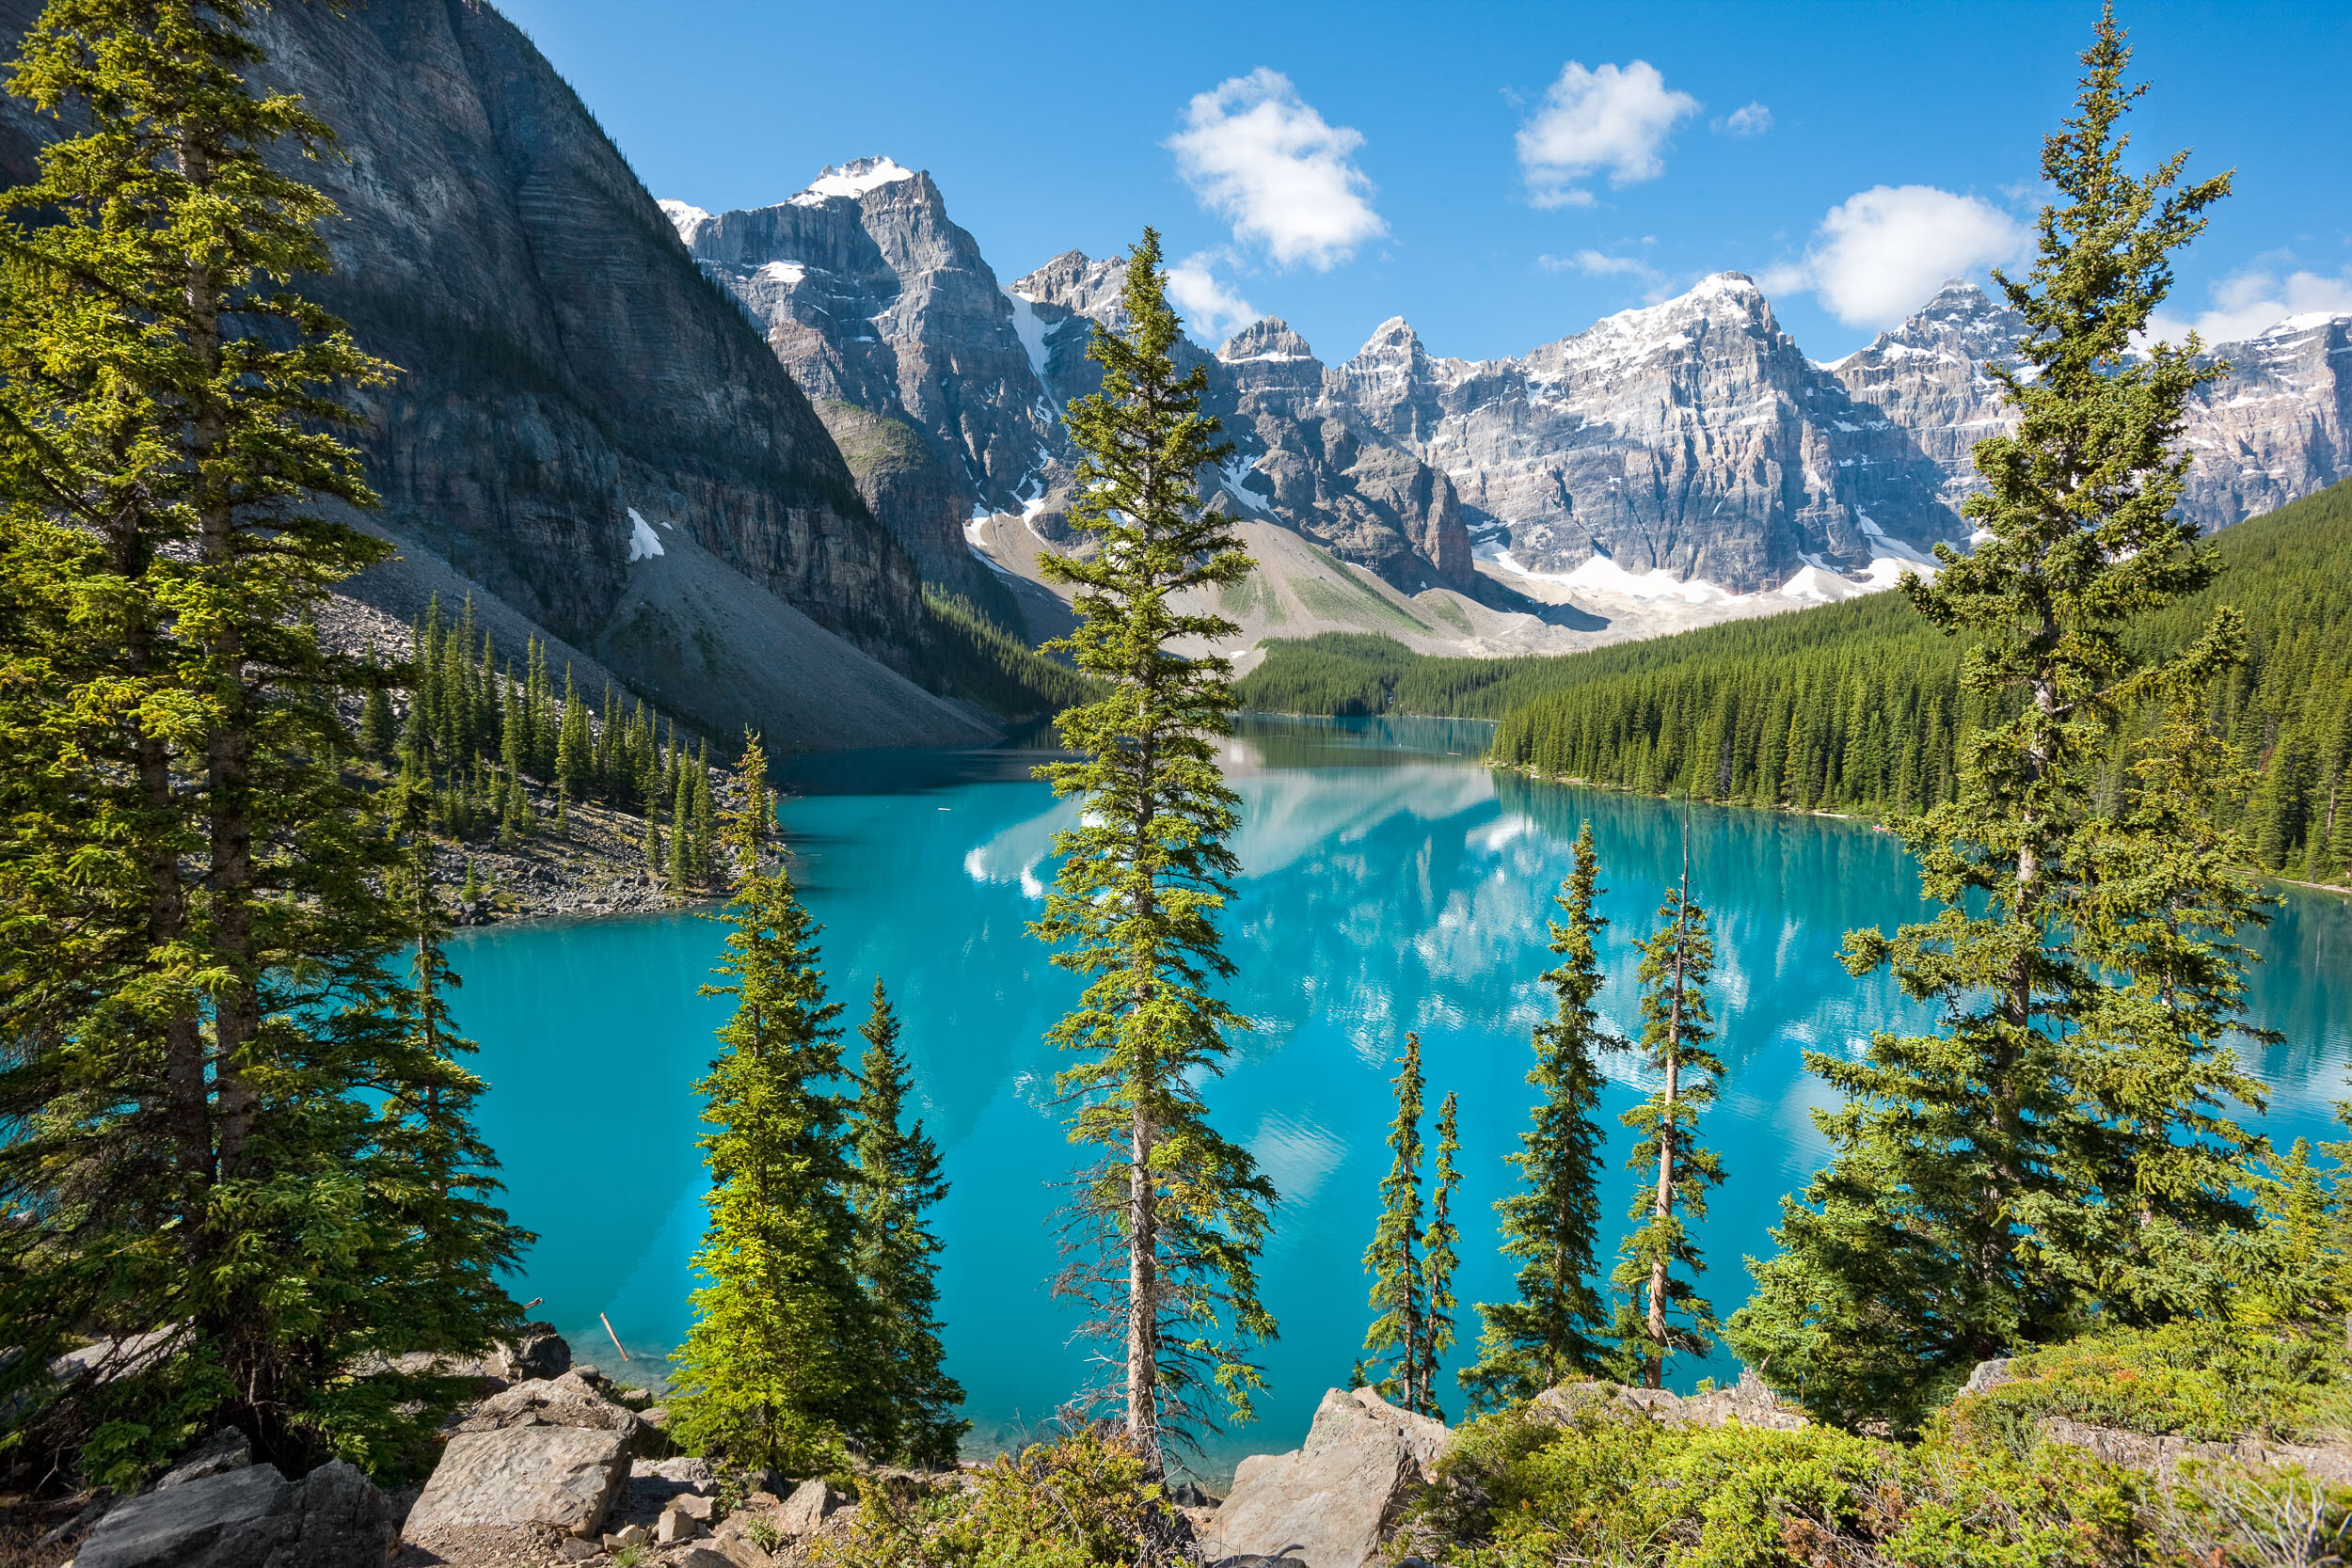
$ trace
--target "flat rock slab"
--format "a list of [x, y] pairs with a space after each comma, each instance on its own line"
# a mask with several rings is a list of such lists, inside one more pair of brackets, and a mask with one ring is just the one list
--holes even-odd
[[404, 1533], [413, 1540], [448, 1529], [479, 1527], [546, 1527], [583, 1539], [594, 1534], [629, 1474], [630, 1437], [628, 1432], [531, 1424], [497, 1431], [461, 1433], [450, 1439], [439, 1463], [409, 1515]]
[[1442, 1449], [1447, 1434], [1442, 1423], [1392, 1407], [1369, 1389], [1327, 1392], [1303, 1449], [1288, 1454], [1252, 1456], [1240, 1464], [1231, 1492], [1205, 1532], [1212, 1554], [1298, 1562], [1306, 1568], [1360, 1568], [1378, 1560], [1384, 1542]]
[[252, 1465], [198, 1479], [128, 1500], [105, 1515], [75, 1556], [75, 1568], [382, 1568], [392, 1535], [389, 1501], [358, 1470], [339, 1462], [315, 1470], [300, 1483], [289, 1483], [272, 1465]]

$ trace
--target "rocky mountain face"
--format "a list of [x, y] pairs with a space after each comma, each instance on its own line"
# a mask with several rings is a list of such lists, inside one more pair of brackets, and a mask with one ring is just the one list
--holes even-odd
[[[1371, 428], [1330, 393], [1325, 367], [1302, 338], [1277, 318], [1266, 318], [1245, 328], [1211, 356], [1185, 339], [1175, 352], [1181, 370], [1204, 367], [1208, 388], [1203, 403], [1221, 421], [1236, 453], [1219, 472], [1201, 476], [1211, 506], [1279, 523], [1408, 594], [1434, 586], [1470, 590], [1475, 574], [1459, 502], [1448, 479]], [[1015, 280], [1009, 292], [1032, 322], [1041, 378], [1056, 408], [1100, 388], [1100, 370], [1084, 356], [1092, 325], [1120, 325], [1120, 265], [1073, 251]], [[1050, 499], [1064, 499], [1069, 452], [1063, 448]]]
[[[2185, 425], [2183, 440], [2194, 456], [2181, 506], [2206, 531], [2259, 515], [2352, 473], [2352, 317], [2304, 316], [2284, 321], [2252, 340], [2210, 346], [2205, 357], [2230, 364], [2228, 378], [2201, 387]], [[1985, 366], [2008, 361], [2026, 326], [2023, 317], [1964, 281], [1952, 281], [1907, 322], [1829, 368], [1854, 399], [1910, 434], [1943, 474], [1943, 499], [1955, 509], [1981, 485], [1971, 461], [1975, 442], [2014, 429], [2015, 420]]]
[[1598, 556], [1624, 572], [1705, 579], [1740, 594], [1780, 585], [1809, 565], [1853, 572], [1888, 554], [1920, 554], [1935, 540], [1963, 533], [1940, 494], [1942, 475], [1907, 431], [1856, 407], [1842, 384], [1804, 358], [1754, 283], [1741, 274], [1717, 274], [1675, 301], [1616, 315], [1523, 356], [1479, 361], [1433, 357], [1401, 318], [1383, 325], [1357, 356], [1331, 372], [1332, 398], [1454, 481], [1468, 514], [1505, 565], [1533, 574], [1565, 575]]
[[1476, 575], [1461, 505], [1452, 480], [1370, 422], [1346, 400], [1304, 340], [1278, 318], [1266, 318], [1244, 329], [1220, 348], [1216, 360], [1236, 412], [1227, 424], [1238, 435], [1254, 437], [1228, 468], [1225, 493], [1244, 506], [1303, 520], [1297, 526], [1342, 559], [1362, 564], [1406, 592], [1434, 587], [1470, 590]]
[[[1013, 513], [1058, 542], [1075, 460], [1059, 420], [1069, 400], [1099, 387], [1099, 370], [1084, 356], [1091, 323], [1116, 319], [1119, 268], [1071, 251], [1003, 288], [969, 234], [952, 222], [931, 177], [884, 158], [862, 158], [828, 170], [805, 190], [775, 206], [714, 214], [675, 200], [662, 208], [697, 261], [761, 325], [777, 358], [808, 392], [848, 460], [865, 498], [932, 579], [961, 584], [977, 571], [964, 533], [973, 517]], [[1211, 403], [1244, 452], [1225, 474], [1203, 476], [1204, 489], [1231, 509], [1271, 515], [1407, 591], [1436, 583], [1468, 588], [1473, 570], [1455, 499], [1445, 478], [1354, 420], [1344, 407], [1296, 397], [1289, 375], [1254, 352], [1212, 356], [1187, 342], [1183, 356], [1210, 368]], [[1250, 464], [1272, 461], [1253, 487], [1243, 483]], [[1308, 356], [1309, 380], [1319, 394], [1321, 365]]]
[[[793, 745], [791, 710], [748, 709], [735, 687], [706, 678], [707, 666], [788, 620], [806, 630], [801, 651], [834, 673], [905, 657], [924, 635], [915, 563], [874, 520], [811, 404], [732, 304], [701, 277], [660, 211], [577, 98], [521, 33], [489, 7], [429, 0], [373, 0], [345, 12], [300, 5], [262, 12], [255, 35], [270, 57], [256, 86], [295, 90], [336, 129], [347, 158], [303, 166], [343, 214], [326, 228], [336, 271], [305, 286], [350, 323], [360, 344], [402, 367], [393, 385], [367, 394], [359, 443], [383, 506], [373, 519], [418, 569], [453, 570], [459, 580], [723, 736], [760, 722], [777, 747]], [[732, 607], [723, 625], [645, 592], [649, 530], [657, 522], [713, 576], [704, 591]], [[24, 173], [51, 128], [12, 99], [0, 101], [0, 170]], [[40, 0], [0, 0], [0, 27], [13, 39], [40, 13]]]
[[856, 473], [862, 492], [930, 577], [954, 578], [970, 570], [961, 530], [973, 508], [1013, 510], [1037, 491], [1054, 442], [1056, 421], [1015, 322], [1015, 309], [968, 233], [950, 221], [939, 190], [927, 173], [908, 170], [886, 158], [865, 158], [830, 169], [804, 190], [775, 206], [713, 214], [673, 201], [663, 209], [697, 261], [728, 289], [760, 325], [776, 358], [814, 401]]
[[2281, 322], [2254, 339], [2215, 346], [2210, 355], [2231, 365], [2227, 379], [2201, 387], [2183, 437], [2196, 458], [2188, 473], [2183, 509], [2208, 531], [2259, 515], [2352, 474], [2352, 316], [2298, 316]]

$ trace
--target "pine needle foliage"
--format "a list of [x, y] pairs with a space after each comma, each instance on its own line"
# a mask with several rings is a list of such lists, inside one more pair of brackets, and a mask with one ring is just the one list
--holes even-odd
[[1418, 1249], [1422, 1242], [1423, 1089], [1419, 1034], [1408, 1033], [1391, 1083], [1396, 1108], [1387, 1137], [1392, 1162], [1380, 1188], [1382, 1209], [1362, 1264], [1373, 1280], [1369, 1303], [1378, 1313], [1367, 1331], [1362, 1349], [1388, 1360], [1387, 1373], [1371, 1385], [1382, 1397], [1411, 1410], [1422, 1411], [1422, 1373], [1429, 1310], [1425, 1289], [1425, 1263]]
[[1598, 1062], [1602, 1053], [1625, 1048], [1603, 1025], [1595, 1004], [1603, 981], [1597, 944], [1608, 919], [1598, 914], [1597, 855], [1589, 821], [1574, 840], [1572, 867], [1555, 899], [1565, 920], [1549, 922], [1550, 950], [1560, 961], [1541, 977], [1555, 994], [1555, 1016], [1534, 1028], [1536, 1062], [1526, 1080], [1540, 1094], [1519, 1152], [1506, 1157], [1518, 1175], [1519, 1190], [1497, 1202], [1502, 1255], [1520, 1260], [1514, 1301], [1478, 1306], [1484, 1323], [1480, 1357], [1459, 1376], [1475, 1410], [1492, 1410], [1529, 1398], [1572, 1378], [1598, 1376], [1605, 1370], [1608, 1318], [1594, 1284], [1599, 1223], [1598, 1180], [1605, 1139], [1595, 1115], [1605, 1078]]
[[[2154, 662], [2135, 642], [2140, 625], [2212, 581], [2217, 557], [2175, 513], [2189, 456], [2176, 447], [2187, 398], [2227, 368], [2197, 361], [2198, 341], [2136, 352], [2133, 341], [2171, 286], [2170, 255], [2199, 232], [2229, 177], [2181, 185], [2184, 153], [2130, 177], [2122, 120], [2146, 87], [2125, 83], [2130, 52], [2110, 10], [2086, 54], [2075, 112], [2044, 145], [2042, 172], [2058, 196], [2042, 214], [2030, 275], [1994, 277], [2028, 325], [2016, 369], [1996, 372], [2020, 426], [1975, 449], [1986, 489], [1965, 506], [1979, 544], [1966, 558], [1947, 550], [1938, 580], [1902, 584], [1924, 618], [1964, 643], [1963, 684], [1992, 719], [1963, 745], [1956, 798], [1898, 824], [1940, 914], [1893, 932], [1851, 933], [1844, 959], [1856, 974], [1883, 967], [1946, 1021], [1934, 1035], [1876, 1037], [1863, 1061], [1809, 1053], [1807, 1063], [1848, 1101], [1820, 1117], [1833, 1163], [1783, 1213], [1780, 1256], [1756, 1269], [1757, 1294], [1734, 1321], [1733, 1345], [1824, 1416], [1911, 1418], [1979, 1360], [2062, 1338], [2095, 1308], [2130, 1322], [2185, 1309], [2201, 1291], [2177, 1266], [2178, 1239], [2249, 1222], [2232, 1187], [2249, 1139], [2218, 1114], [2230, 1099], [2263, 1102], [2226, 1042], [2243, 1028], [2236, 930], [2261, 910], [2227, 867], [2228, 845], [2186, 822], [2207, 817], [2229, 780], [2186, 711], [2235, 659], [2243, 632], [2224, 616], [2176, 660]], [[2139, 765], [2132, 801], [2106, 806], [2096, 783], [2135, 714], [2170, 703], [2175, 714]]]
[[872, 1354], [878, 1410], [870, 1425], [872, 1451], [895, 1462], [937, 1468], [955, 1464], [959, 1439], [971, 1424], [953, 1414], [964, 1392], [945, 1371], [934, 1270], [943, 1245], [925, 1216], [947, 1193], [936, 1147], [918, 1121], [904, 1124], [910, 1066], [898, 1044], [899, 1025], [880, 977], [876, 978], [868, 1018], [859, 1028], [866, 1044], [858, 1065], [859, 1092], [851, 1107], [852, 1152], [857, 1180], [850, 1195], [856, 1239], [856, 1270], [873, 1322]]
[[814, 922], [797, 898], [787, 869], [748, 871], [720, 919], [730, 926], [720, 985], [703, 987], [703, 994], [734, 997], [737, 1010], [720, 1032], [723, 1052], [694, 1089], [705, 1099], [703, 1148], [713, 1184], [704, 1199], [710, 1218], [693, 1267], [708, 1282], [690, 1298], [694, 1322], [674, 1357], [673, 1431], [694, 1451], [717, 1453], [743, 1465], [804, 1476], [840, 1459], [844, 1435], [862, 1435], [870, 1409], [868, 1314], [853, 1271], [857, 1229], [848, 1199], [857, 1176], [845, 1152], [844, 1106], [831, 1085], [843, 1074], [836, 1005], [826, 1001]]
[[1706, 995], [1715, 958], [1708, 912], [1690, 898], [1686, 830], [1685, 863], [1679, 883], [1667, 889], [1640, 965], [1643, 1030], [1636, 1048], [1660, 1085], [1621, 1119], [1641, 1135], [1626, 1167], [1654, 1174], [1654, 1180], [1637, 1193], [1628, 1216], [1638, 1223], [1623, 1241], [1612, 1283], [1623, 1294], [1614, 1328], [1613, 1370], [1621, 1381], [1661, 1388], [1672, 1356], [1708, 1354], [1716, 1324], [1712, 1307], [1697, 1290], [1696, 1277], [1704, 1266], [1687, 1222], [1706, 1217], [1708, 1192], [1724, 1179], [1719, 1157], [1698, 1142], [1698, 1114], [1715, 1101], [1724, 1066], [1709, 1046], [1711, 1011]]
[[[453, 1043], [387, 962], [432, 922], [382, 892], [407, 850], [338, 764], [355, 746], [335, 705], [381, 687], [387, 673], [319, 645], [314, 612], [333, 585], [384, 558], [386, 546], [319, 510], [373, 504], [346, 432], [350, 391], [391, 373], [289, 284], [333, 267], [321, 232], [334, 207], [288, 170], [335, 153], [330, 129], [292, 95], [252, 91], [251, 0], [56, 0], [24, 37], [8, 90], [78, 129], [42, 150], [40, 177], [0, 202], [0, 1032], [10, 1043], [0, 1075], [0, 1210], [25, 1219], [0, 1229], [0, 1314], [12, 1353], [0, 1360], [0, 1442], [45, 1450], [89, 1481], [125, 1489], [206, 1427], [232, 1421], [290, 1467], [333, 1450], [391, 1474], [436, 1421], [415, 1379], [353, 1370], [410, 1351], [478, 1353], [516, 1314], [493, 1278], [524, 1240], [496, 1210]], [[46, 1378], [51, 1354], [76, 1338], [150, 1334], [147, 1348], [58, 1388]]]
[[1171, 651], [1179, 639], [1213, 645], [1238, 631], [1231, 621], [1181, 609], [1181, 597], [1241, 580], [1251, 568], [1223, 515], [1200, 506], [1198, 474], [1231, 451], [1201, 406], [1205, 372], [1177, 373], [1172, 356], [1182, 325], [1167, 302], [1158, 235], [1148, 228], [1125, 263], [1122, 325], [1095, 329], [1088, 353], [1104, 371], [1100, 392], [1071, 403], [1069, 428], [1081, 455], [1072, 525], [1093, 544], [1091, 554], [1044, 557], [1046, 577], [1073, 587], [1078, 626], [1052, 646], [1103, 689], [1057, 718], [1058, 737], [1080, 759], [1039, 769], [1059, 796], [1082, 802], [1080, 826], [1056, 835], [1057, 881], [1032, 934], [1057, 948], [1053, 961], [1088, 978], [1081, 1000], [1048, 1037], [1082, 1058], [1056, 1080], [1073, 1109], [1072, 1140], [1104, 1151], [1077, 1179], [1068, 1240], [1073, 1259], [1056, 1287], [1085, 1304], [1113, 1380], [1099, 1394], [1122, 1405], [1130, 1433], [1157, 1469], [1164, 1435], [1187, 1440], [1226, 1416], [1246, 1421], [1263, 1378], [1249, 1351], [1277, 1331], [1259, 1296], [1256, 1265], [1276, 1196], [1248, 1151], [1213, 1129], [1200, 1088], [1218, 1075], [1243, 1020], [1212, 989], [1231, 974], [1216, 920], [1231, 897], [1237, 800], [1217, 771], [1216, 745], [1234, 707], [1229, 661]]
[[1450, 1090], [1441, 1101], [1435, 1125], [1434, 1178], [1430, 1224], [1422, 1239], [1425, 1288], [1419, 1391], [1428, 1416], [1442, 1420], [1445, 1416], [1436, 1394], [1438, 1365], [1456, 1341], [1455, 1312], [1458, 1303], [1453, 1290], [1453, 1278], [1459, 1262], [1460, 1233], [1453, 1219], [1453, 1202], [1460, 1182], [1457, 1095]]

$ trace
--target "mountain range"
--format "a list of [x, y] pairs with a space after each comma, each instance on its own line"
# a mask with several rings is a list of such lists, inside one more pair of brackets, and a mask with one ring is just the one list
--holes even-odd
[[[1405, 615], [1435, 640], [1569, 646], [1654, 624], [1661, 598], [1702, 619], [1883, 587], [1941, 542], [1963, 542], [1974, 442], [2012, 425], [1989, 366], [2007, 362], [2025, 324], [1967, 281], [1951, 281], [1904, 324], [1832, 364], [1807, 359], [1748, 277], [1724, 272], [1661, 304], [1623, 312], [1520, 356], [1475, 361], [1433, 356], [1403, 317], [1382, 323], [1353, 356], [1329, 365], [1279, 319], [1258, 320], [1215, 349], [1187, 342], [1237, 453], [1203, 488], [1238, 520], [1277, 526], [1367, 578], [1368, 602], [1320, 618], [1374, 628]], [[841, 442], [870, 507], [936, 577], [968, 575], [972, 559], [1023, 576], [1038, 544], [1059, 545], [1074, 460], [1057, 410], [1097, 384], [1083, 349], [1090, 326], [1117, 321], [1117, 265], [1072, 251], [1002, 284], [928, 174], [883, 156], [839, 165], [777, 206], [715, 214], [673, 199], [661, 205], [705, 272], [735, 294]], [[2352, 472], [2344, 360], [2352, 318], [2296, 318], [2250, 341], [2215, 346], [2233, 374], [2204, 390], [2184, 436], [2198, 457], [2185, 510], [2207, 530], [2265, 512]]]
[[[841, 164], [776, 205], [718, 214], [652, 198], [575, 94], [516, 28], [476, 0], [373, 0], [363, 8], [283, 7], [262, 16], [262, 86], [296, 90], [339, 131], [344, 158], [301, 166], [339, 205], [333, 276], [303, 283], [404, 373], [365, 396], [363, 451], [383, 507], [368, 518], [403, 557], [352, 586], [389, 636], [434, 594], [469, 594], [503, 646], [536, 629], [593, 689], [607, 674], [714, 736], [756, 724], [782, 747], [949, 743], [991, 735], [993, 716], [935, 693], [955, 684], [921, 587], [932, 582], [1036, 641], [1068, 625], [1067, 608], [1036, 581], [1039, 554], [1065, 546], [1075, 464], [1061, 410], [1098, 385], [1088, 335], [1118, 321], [1118, 263], [1069, 251], [1004, 282], [925, 171], [877, 156]], [[1620, 313], [1517, 356], [1474, 361], [1434, 355], [1402, 317], [1381, 324], [1351, 356], [1330, 363], [1279, 319], [1259, 320], [1215, 347], [1185, 341], [1236, 451], [1200, 482], [1262, 564], [1221, 602], [1251, 642], [1331, 628], [1383, 631], [1424, 651], [1548, 652], [1870, 591], [1967, 531], [1957, 511], [1975, 483], [1969, 448], [2009, 420], [1987, 368], [2010, 352], [2022, 324], [1970, 284], [1950, 283], [1908, 321], [1841, 361], [1807, 359], [1751, 278], [1724, 272], [1663, 303]], [[2190, 517], [2217, 529], [2312, 492], [2352, 471], [2345, 374], [2352, 318], [2298, 318], [2214, 353], [2233, 365], [2188, 420]], [[0, 98], [0, 181], [26, 180], [58, 123]], [[39, 0], [0, 0], [0, 33], [22, 35]]]

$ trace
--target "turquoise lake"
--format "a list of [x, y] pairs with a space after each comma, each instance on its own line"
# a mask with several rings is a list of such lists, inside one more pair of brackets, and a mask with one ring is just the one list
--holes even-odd
[[[1607, 890], [1607, 1016], [1623, 1032], [1635, 1021], [1635, 948], [1681, 860], [1683, 810], [1661, 801], [1534, 784], [1478, 765], [1488, 726], [1445, 721], [1248, 721], [1229, 745], [1229, 773], [1244, 803], [1239, 895], [1226, 921], [1234, 1005], [1257, 1022], [1209, 1097], [1221, 1130], [1251, 1149], [1284, 1198], [1263, 1264], [1264, 1296], [1282, 1325], [1257, 1425], [1211, 1443], [1202, 1470], [1217, 1474], [1239, 1453], [1295, 1447], [1324, 1389], [1345, 1380], [1368, 1319], [1359, 1259], [1375, 1216], [1394, 1058], [1408, 1029], [1422, 1034], [1430, 1099], [1461, 1095], [1464, 1352], [1478, 1337], [1472, 1304], [1508, 1291], [1490, 1221], [1528, 1111], [1529, 1028], [1549, 1007], [1546, 921], [1580, 821], [1593, 821]], [[943, 1149], [952, 1191], [937, 1212], [950, 1370], [966, 1388], [976, 1452], [1041, 1429], [1086, 1374], [1069, 1314], [1051, 1298], [1057, 1190], [1074, 1162], [1051, 1095], [1057, 1061], [1041, 1038], [1076, 990], [1025, 930], [1051, 877], [1050, 836], [1073, 815], [1026, 776], [1036, 752], [858, 754], [802, 760], [783, 816], [834, 995], [853, 1027], [879, 973], [900, 1008], [925, 1123]], [[707, 919], [680, 915], [488, 927], [452, 943], [465, 985], [454, 1005], [491, 1086], [480, 1119], [503, 1164], [510, 1212], [539, 1236], [516, 1289], [589, 1359], [620, 1373], [600, 1314], [633, 1357], [657, 1363], [685, 1331], [691, 1255], [704, 1223], [694, 1079], [707, 1068], [724, 1005], [697, 995], [723, 936]], [[1708, 1295], [1726, 1316], [1749, 1288], [1741, 1258], [1765, 1251], [1779, 1204], [1824, 1158], [1807, 1112], [1827, 1101], [1800, 1053], [1859, 1051], [1870, 1032], [1926, 1021], [1883, 976], [1850, 980], [1834, 958], [1847, 928], [1912, 919], [1923, 910], [1901, 847], [1864, 824], [1700, 806], [1689, 815], [1694, 895], [1717, 920], [1716, 1017], [1729, 1077], [1705, 1129], [1729, 1173], [1703, 1229]], [[2296, 891], [2256, 939], [2255, 1015], [2286, 1037], [2252, 1062], [2272, 1093], [2260, 1127], [2278, 1141], [2328, 1136], [2352, 1056], [2352, 900]], [[1621, 1215], [1638, 1179], [1616, 1168], [1631, 1140], [1619, 1130], [1604, 1202]], [[1643, 1089], [1629, 1063], [1604, 1108], [1612, 1121]], [[1678, 1386], [1732, 1370], [1727, 1360], [1679, 1367]]]

